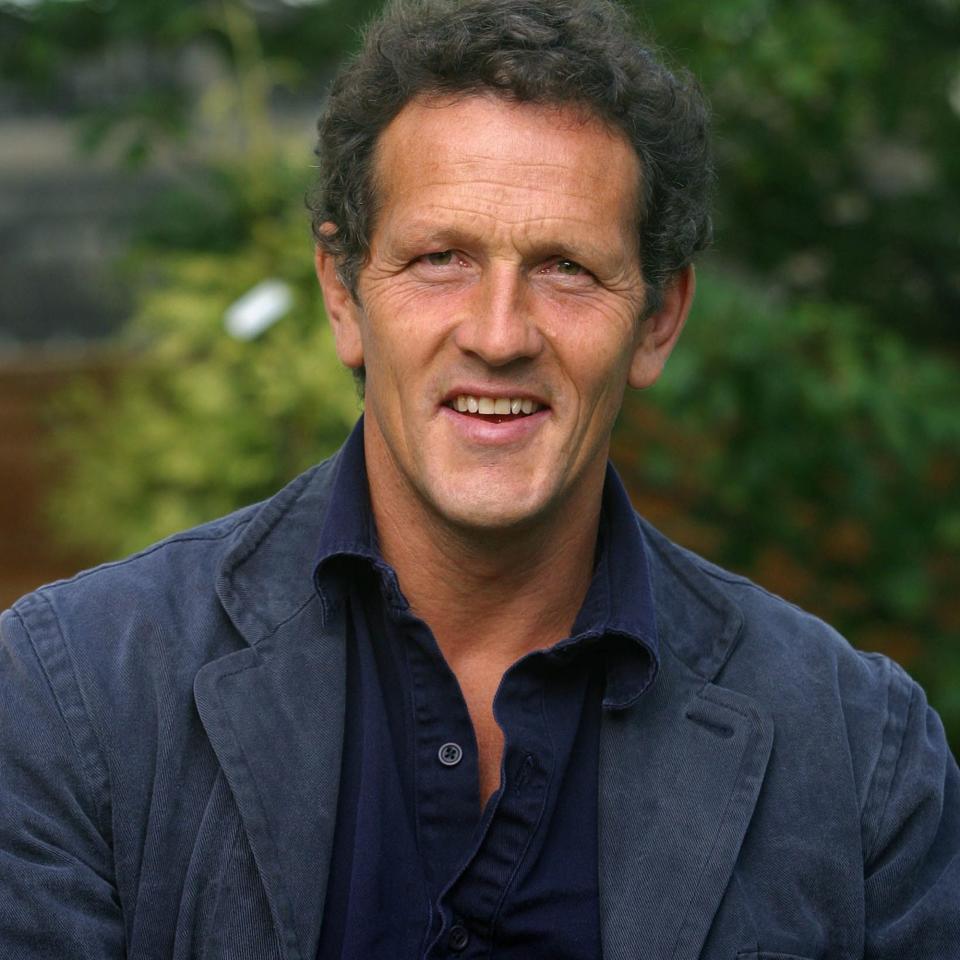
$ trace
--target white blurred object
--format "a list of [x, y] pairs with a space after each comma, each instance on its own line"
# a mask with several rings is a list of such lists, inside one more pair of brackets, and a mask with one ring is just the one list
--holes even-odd
[[290, 310], [293, 300], [292, 290], [285, 281], [274, 279], [267, 279], [257, 284], [232, 304], [224, 313], [224, 325], [229, 334], [239, 340], [250, 340], [258, 336], [279, 320]]

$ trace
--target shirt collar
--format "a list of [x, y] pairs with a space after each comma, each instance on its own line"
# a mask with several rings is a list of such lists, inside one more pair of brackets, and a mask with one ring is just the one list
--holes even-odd
[[[603, 706], [617, 711], [629, 707], [653, 683], [659, 664], [658, 640], [647, 550], [631, 502], [615, 469], [608, 463], [604, 485], [594, 575], [570, 636], [545, 652], [551, 655], [567, 657], [603, 641], [607, 664], [607, 679]], [[392, 567], [382, 558], [370, 504], [363, 441], [363, 419], [362, 415], [341, 450], [320, 535], [313, 578], [319, 583], [339, 557], [366, 561], [378, 572], [385, 601], [398, 612], [409, 608]]]
[[320, 534], [314, 569], [314, 580], [318, 584], [336, 564], [337, 560], [352, 558], [367, 562], [378, 572], [386, 602], [397, 610], [408, 610], [408, 604], [402, 593], [394, 569], [382, 558], [370, 501], [364, 450], [364, 421], [361, 415], [340, 451], [326, 512]]
[[629, 497], [614, 467], [608, 462], [603, 490], [595, 569], [586, 597], [575, 621], [570, 639], [557, 646], [581, 644], [605, 637], [608, 664], [606, 688], [603, 703], [605, 708], [619, 710], [630, 707], [654, 681], [659, 665], [659, 647], [649, 561], [642, 532]]

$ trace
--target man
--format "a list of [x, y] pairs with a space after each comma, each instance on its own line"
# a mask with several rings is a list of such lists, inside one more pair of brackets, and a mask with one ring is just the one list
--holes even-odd
[[8, 957], [398, 958], [435, 957], [801, 960], [960, 957], [960, 775], [921, 691], [890, 661], [857, 653], [819, 621], [666, 541], [633, 513], [606, 454], [624, 388], [652, 386], [677, 340], [693, 299], [692, 257], [708, 240], [706, 112], [690, 82], [669, 72], [629, 32], [621, 12], [603, 0], [429, 0], [390, 8], [335, 85], [320, 130], [321, 181], [314, 201], [318, 271], [341, 360], [365, 381], [365, 416], [340, 453], [268, 501], [21, 600], [3, 620], [2, 944]]

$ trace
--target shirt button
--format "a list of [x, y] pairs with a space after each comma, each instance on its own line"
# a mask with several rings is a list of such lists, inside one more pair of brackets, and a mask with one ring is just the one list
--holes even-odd
[[462, 748], [457, 743], [449, 742], [440, 747], [438, 754], [439, 760], [443, 765], [452, 767], [456, 765], [461, 761], [463, 754]]
[[456, 924], [449, 930], [448, 944], [451, 950], [455, 952], [460, 952], [465, 949], [469, 941], [469, 934], [466, 928], [462, 925]]

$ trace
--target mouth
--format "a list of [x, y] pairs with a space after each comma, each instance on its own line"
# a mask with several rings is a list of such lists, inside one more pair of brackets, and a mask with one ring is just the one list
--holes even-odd
[[543, 409], [543, 405], [526, 397], [501, 397], [460, 394], [449, 399], [445, 405], [460, 414], [497, 424], [525, 418]]

